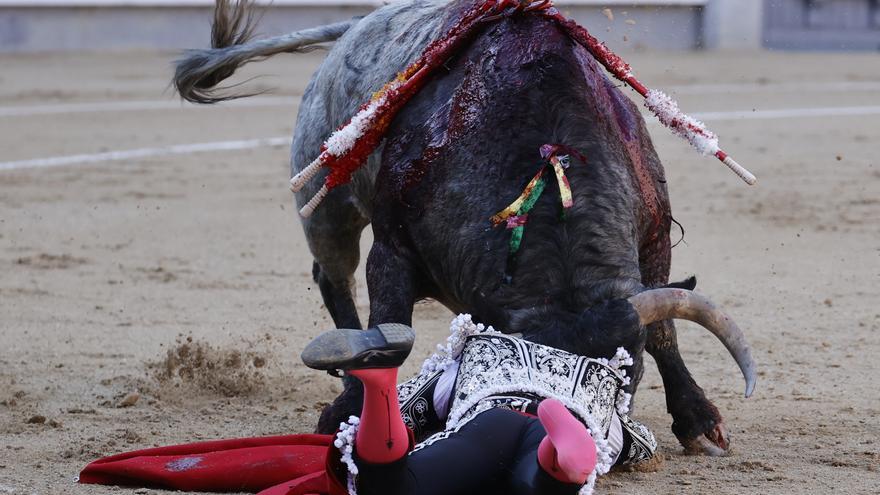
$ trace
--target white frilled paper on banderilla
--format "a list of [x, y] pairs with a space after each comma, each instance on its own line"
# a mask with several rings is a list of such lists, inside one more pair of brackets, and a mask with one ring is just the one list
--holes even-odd
[[720, 149], [718, 136], [706, 127], [704, 123], [688, 115], [681, 111], [677, 102], [664, 92], [657, 90], [649, 90], [645, 99], [645, 105], [658, 119], [661, 123], [676, 135], [686, 140], [701, 154], [705, 156], [716, 156], [720, 160], [749, 185], [754, 185], [757, 181], [755, 176]]
[[685, 139], [701, 154], [707, 156], [715, 155], [719, 149], [719, 140], [717, 135], [706, 128], [704, 123], [682, 112], [676, 101], [662, 91], [656, 90], [650, 90], [645, 100], [645, 106], [654, 113], [663, 125], [669, 128], [675, 134]]

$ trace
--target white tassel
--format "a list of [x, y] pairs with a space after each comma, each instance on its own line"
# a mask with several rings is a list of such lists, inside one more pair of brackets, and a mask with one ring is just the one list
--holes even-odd
[[311, 199], [306, 205], [301, 208], [300, 213], [301, 217], [307, 218], [311, 216], [314, 211], [321, 203], [328, 193], [329, 189], [326, 184], [325, 184]]
[[298, 173], [290, 180], [290, 185], [291, 191], [295, 193], [300, 191], [309, 180], [316, 176], [323, 164], [321, 157], [320, 156]]
[[357, 495], [356, 478], [359, 472], [359, 470], [354, 460], [354, 453], [357, 434], [360, 424], [360, 418], [356, 416], [350, 416], [347, 422], [342, 422], [336, 435], [336, 440], [332, 443], [339, 451], [341, 455], [341, 461], [348, 467], [347, 486], [349, 495]]
[[657, 116], [659, 120], [675, 134], [684, 138], [703, 155], [713, 155], [718, 158], [749, 185], [754, 185], [757, 181], [756, 177], [719, 148], [717, 135], [706, 128], [705, 124], [682, 112], [677, 103], [670, 97], [661, 91], [651, 90], [646, 96], [645, 105]]
[[701, 122], [681, 111], [676, 101], [661, 91], [652, 90], [646, 95], [645, 106], [655, 114], [662, 124], [668, 128], [675, 134], [685, 139], [700, 153], [704, 155], [715, 155], [718, 151], [718, 137]]
[[743, 180], [748, 184], [752, 185], [756, 184], [757, 180], [755, 176], [750, 172], [735, 161], [732, 157], [728, 155], [724, 158], [723, 163], [726, 165]]

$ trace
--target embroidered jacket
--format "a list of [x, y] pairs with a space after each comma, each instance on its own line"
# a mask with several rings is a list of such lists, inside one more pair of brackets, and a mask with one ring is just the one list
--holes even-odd
[[[402, 416], [419, 442], [417, 450], [445, 438], [485, 410], [500, 407], [534, 414], [541, 400], [552, 397], [562, 401], [587, 426], [601, 451], [606, 452], [608, 468], [616, 457], [616, 465], [631, 465], [652, 458], [658, 444], [649, 429], [627, 416], [628, 398], [621, 388], [627, 380], [618, 365], [608, 360], [588, 358], [495, 332], [488, 332], [468, 336], [454, 366], [431, 372], [422, 373], [397, 386]], [[438, 383], [452, 378], [444, 373], [456, 373], [450, 397], [438, 397]], [[451, 406], [438, 409], [437, 403], [443, 403], [451, 400]]]

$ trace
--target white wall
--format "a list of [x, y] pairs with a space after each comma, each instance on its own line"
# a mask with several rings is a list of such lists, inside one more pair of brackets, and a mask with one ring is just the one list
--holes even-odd
[[760, 49], [763, 45], [763, 0], [709, 0], [704, 8], [703, 29], [704, 46], [709, 49], [732, 49], [736, 50], [749, 49]]

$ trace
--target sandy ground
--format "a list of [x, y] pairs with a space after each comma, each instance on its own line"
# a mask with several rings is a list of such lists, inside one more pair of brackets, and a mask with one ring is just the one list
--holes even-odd
[[[287, 188], [287, 151], [283, 146], [248, 150], [196, 153], [50, 168], [0, 171], [0, 494], [77, 494], [133, 493], [119, 488], [74, 485], [77, 470], [96, 457], [133, 449], [195, 440], [311, 431], [320, 407], [340, 390], [337, 380], [306, 369], [297, 361], [301, 347], [330, 323], [310, 274], [311, 261]], [[760, 370], [757, 393], [745, 401], [736, 367], [720, 345], [695, 325], [681, 324], [681, 347], [691, 370], [724, 414], [733, 438], [733, 451], [724, 459], [684, 455], [670, 431], [658, 374], [650, 361], [637, 400], [637, 417], [655, 429], [664, 461], [656, 472], [613, 474], [599, 481], [600, 493], [878, 493], [880, 485], [880, 358], [880, 161], [880, 115], [710, 121], [729, 150], [760, 177], [760, 186], [749, 188], [716, 162], [701, 158], [661, 128], [653, 126], [656, 145], [666, 165], [675, 216], [687, 229], [686, 239], [674, 251], [673, 278], [699, 274], [700, 290], [728, 308], [749, 335]], [[246, 75], [269, 74], [253, 84], [290, 100], [290, 104], [267, 107], [182, 108], [0, 117], [0, 162], [179, 144], [283, 136], [291, 133], [297, 100], [320, 55], [283, 57], [250, 67]], [[630, 58], [643, 80], [658, 87], [674, 87], [686, 111], [712, 111], [878, 105], [880, 90], [827, 91], [811, 87], [781, 89], [777, 83], [880, 82], [877, 55], [742, 54], [639, 54]], [[170, 54], [134, 53], [110, 55], [0, 56], [0, 106], [171, 99], [167, 86]], [[452, 315], [437, 303], [419, 303], [415, 316], [420, 338], [410, 370], [444, 337]], [[367, 297], [361, 273], [359, 305], [366, 317]], [[694, 85], [733, 84], [729, 89]]]

